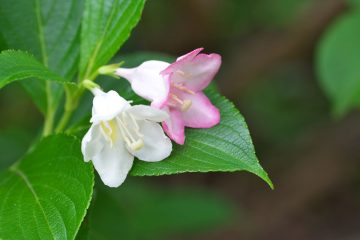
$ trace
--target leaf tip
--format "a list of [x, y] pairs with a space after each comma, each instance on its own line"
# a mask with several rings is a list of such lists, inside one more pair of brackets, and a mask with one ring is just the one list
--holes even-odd
[[274, 185], [272, 181], [269, 177], [267, 173], [264, 171], [264, 174], [261, 176], [260, 176], [262, 180], [264, 180], [268, 185], [271, 189], [272, 190], [276, 189], [275, 188]]

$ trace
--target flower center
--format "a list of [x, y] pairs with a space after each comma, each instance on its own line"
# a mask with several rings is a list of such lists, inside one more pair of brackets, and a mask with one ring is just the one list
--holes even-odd
[[[189, 99], [181, 99], [180, 97], [173, 93], [170, 93], [170, 96], [173, 101], [173, 102], [169, 104], [169, 105], [174, 107], [178, 105], [180, 105], [180, 107], [181, 111], [185, 112], [186, 111], [191, 107], [192, 103], [193, 102]], [[189, 89], [182, 84], [176, 83], [171, 83], [172, 86], [177, 89], [183, 92], [193, 95], [195, 94], [195, 92]]]
[[133, 151], [137, 151], [141, 149], [144, 145], [143, 136], [140, 132], [140, 128], [136, 121], [132, 115], [124, 112], [119, 116], [114, 119], [106, 122], [101, 122], [100, 126], [103, 134], [108, 141], [109, 141], [112, 147], [119, 135], [123, 139], [129, 148]]
[[172, 93], [170, 93], [170, 96], [174, 103], [170, 103], [170, 107], [171, 106], [181, 105], [180, 106], [181, 111], [185, 112], [186, 111], [191, 107], [192, 103], [192, 101], [188, 99], [183, 100], [181, 99], [176, 95]]
[[116, 117], [116, 120], [119, 126], [120, 132], [122, 137], [126, 143], [129, 148], [133, 151], [137, 151], [141, 149], [144, 145], [143, 137], [145, 137], [139, 132], [140, 128], [136, 121], [132, 115], [125, 112], [123, 112], [120, 116]]

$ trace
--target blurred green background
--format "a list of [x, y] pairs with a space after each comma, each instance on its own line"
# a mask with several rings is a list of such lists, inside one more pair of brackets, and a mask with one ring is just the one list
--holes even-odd
[[[97, 206], [93, 207], [87, 219], [94, 218], [91, 224], [97, 224], [99, 232], [91, 233], [94, 239], [112, 239], [120, 233], [127, 239], [244, 239], [360, 239], [360, 155], [358, 146], [360, 137], [360, 113], [355, 111], [338, 120], [331, 116], [330, 102], [320, 88], [315, 69], [316, 51], [323, 34], [352, 7], [345, 0], [149, 0], [146, 4], [142, 19], [119, 55], [144, 51], [161, 52], [176, 56], [186, 53], [198, 47], [205, 47], [205, 52], [217, 52], [223, 56], [223, 65], [216, 79], [221, 92], [235, 103], [247, 120], [259, 158], [276, 186], [273, 192], [258, 178], [248, 173], [229, 173], [187, 174], [148, 178], [132, 178], [116, 192], [101, 188], [95, 194], [94, 203], [103, 202]], [[0, 95], [0, 168], [4, 168], [23, 155], [33, 139], [39, 132], [41, 116], [19, 85], [15, 84], [5, 88]], [[109, 202], [115, 202], [120, 208], [109, 212], [101, 207]], [[97, 216], [107, 219], [113, 223], [106, 227], [96, 222]], [[155, 219], [149, 218], [155, 213], [159, 216]], [[129, 213], [127, 208], [137, 210]], [[360, 1], [353, 0], [354, 6]]]

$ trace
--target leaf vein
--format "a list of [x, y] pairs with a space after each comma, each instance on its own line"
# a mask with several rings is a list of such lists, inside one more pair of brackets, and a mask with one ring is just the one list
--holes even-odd
[[29, 189], [33, 196], [35, 200], [35, 201], [39, 207], [47, 224], [47, 226], [53, 238], [54, 240], [55, 238], [54, 234], [51, 230], [50, 224], [47, 216], [46, 215], [42, 205], [41, 204], [38, 196], [35, 190], [31, 184], [29, 180], [26, 176], [22, 171], [15, 167], [10, 168], [10, 170], [22, 180], [23, 180], [25, 184]]

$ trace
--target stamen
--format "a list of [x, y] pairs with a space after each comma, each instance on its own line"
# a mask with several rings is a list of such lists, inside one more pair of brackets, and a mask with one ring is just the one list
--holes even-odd
[[183, 103], [183, 101], [176, 95], [171, 93], [171, 98], [177, 102], [178, 103], [182, 105]]
[[177, 70], [176, 72], [180, 75], [184, 77], [186, 77], [186, 73], [185, 72], [181, 70]]
[[144, 145], [144, 143], [143, 139], [139, 138], [141, 139], [139, 139], [136, 141], [130, 144], [129, 146], [133, 151], [137, 151], [141, 149]]
[[116, 126], [114, 120], [111, 120], [107, 122], [101, 122], [100, 124], [100, 128], [102, 133], [106, 139], [106, 140], [110, 142], [110, 146], [112, 147], [114, 142], [115, 142], [117, 137], [116, 130]]
[[171, 107], [176, 107], [176, 104], [169, 102], [166, 104]]
[[128, 117], [130, 117], [131, 120], [134, 125], [136, 130], [139, 130], [140, 129], [135, 119], [131, 114], [127, 114], [126, 112], [122, 113]]
[[123, 138], [129, 148], [133, 151], [137, 151], [141, 149], [144, 146], [143, 135], [139, 132], [140, 128], [135, 119], [132, 115], [125, 112], [123, 112], [121, 116], [122, 117], [117, 117], [116, 119], [120, 127], [120, 131]]
[[131, 138], [130, 139], [133, 143], [135, 140], [135, 139], [129, 131], [125, 124], [124, 125], [123, 121], [118, 118], [117, 119], [119, 124], [121, 128], [119, 128], [123, 130], [125, 134], [124, 133], [125, 137]]
[[131, 141], [130, 140], [127, 136], [122, 127], [120, 127], [120, 132], [124, 140], [129, 147], [131, 145]]
[[183, 70], [177, 70], [176, 73], [177, 73], [183, 77], [186, 78], [190, 77], [192, 75], [190, 73], [182, 71]]
[[191, 90], [184, 86], [183, 85], [183, 84], [172, 83], [173, 86], [178, 89], [187, 93], [194, 95], [195, 93], [195, 92]]
[[123, 117], [125, 117], [131, 120], [131, 121], [133, 125], [133, 129], [138, 137], [142, 138], [143, 136], [144, 138], [144, 135], [140, 133], [140, 128], [136, 120], [132, 115], [127, 113], [128, 112], [123, 112], [122, 115], [123, 113]]
[[171, 94], [171, 98], [176, 102], [181, 105], [181, 111], [185, 112], [186, 111], [191, 107], [192, 103], [193, 102], [189, 99], [181, 100], [177, 95], [173, 94]]

